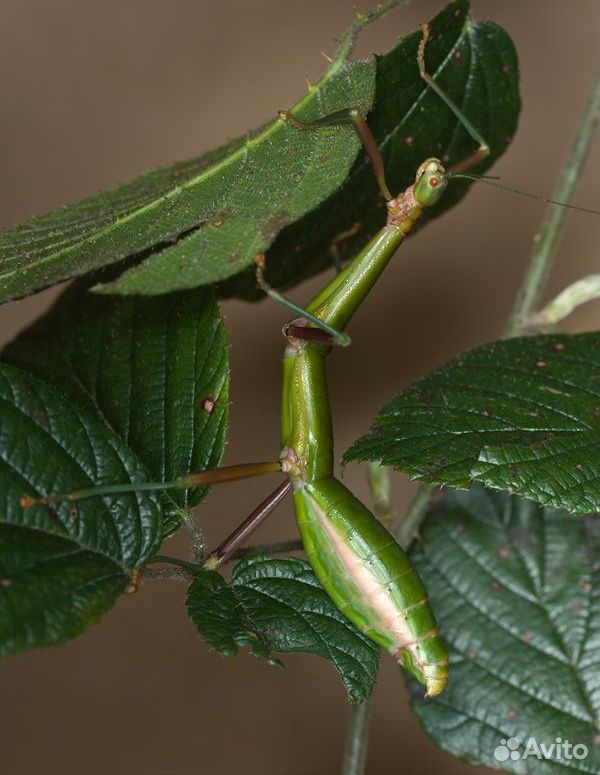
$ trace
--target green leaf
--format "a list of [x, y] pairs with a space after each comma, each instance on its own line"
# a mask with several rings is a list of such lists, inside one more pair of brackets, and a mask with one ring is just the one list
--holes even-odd
[[[469, 2], [458, 0], [448, 4], [431, 22], [431, 38], [426, 49], [426, 64], [429, 72], [487, 139], [492, 152], [486, 161], [476, 168], [482, 174], [505, 151], [515, 132], [520, 108], [518, 59], [512, 41], [500, 27], [489, 21], [473, 22], [468, 19]], [[475, 150], [475, 144], [445, 104], [425, 84], [419, 75], [416, 56], [422, 32], [418, 31], [404, 38], [390, 51], [378, 58], [375, 102], [368, 121], [383, 155], [388, 185], [393, 193], [404, 191], [414, 180], [416, 169], [425, 158], [436, 156], [451, 165], [465, 158]], [[332, 265], [331, 243], [335, 239], [342, 258], [349, 259], [385, 224], [386, 212], [371, 169], [365, 157], [361, 154], [343, 186], [316, 209], [282, 231], [267, 254], [268, 281], [278, 287], [290, 287]], [[253, 273], [249, 270], [224, 284], [220, 293], [252, 299], [259, 298]], [[440, 215], [462, 199], [471, 183], [452, 181], [440, 202], [426, 214], [424, 222]]]
[[[142, 176], [128, 185], [25, 223], [0, 237], [0, 300], [22, 295], [55, 282], [134, 255], [147, 260], [107, 288], [122, 293], [157, 293], [211, 283], [235, 275], [250, 265], [256, 253], [267, 250], [283, 227], [297, 223], [268, 259], [271, 281], [291, 283], [318, 270], [330, 261], [330, 239], [359, 221], [362, 225], [358, 235], [341, 246], [346, 256], [381, 226], [383, 213], [371, 172], [361, 160], [341, 196], [328, 199], [321, 214], [307, 219], [302, 217], [334, 193], [346, 178], [360, 146], [350, 128], [340, 124], [305, 133], [278, 120], [205, 156]], [[388, 177], [394, 190], [403, 190], [412, 180], [419, 162], [434, 152], [455, 161], [474, 149], [445, 105], [426, 89], [416, 70], [416, 48], [420, 32], [408, 37], [377, 63], [348, 61], [352, 38], [365, 23], [364, 17], [349, 30], [326, 76], [291, 110], [306, 121], [351, 106], [367, 113], [377, 89], [377, 107], [370, 119], [388, 164]], [[467, 24], [468, 0], [455, 0], [434, 20], [432, 40], [427, 50], [428, 67], [491, 140], [495, 158], [503, 151], [514, 131], [519, 108], [517, 61], [509, 38], [492, 23]], [[256, 296], [252, 271], [225, 292]], [[466, 187], [458, 183], [446, 196], [446, 206], [460, 198]]]
[[78, 542], [23, 526], [18, 527], [2, 523], [0, 527], [0, 653], [2, 657], [32, 648], [54, 645], [77, 636], [85, 631], [112, 607], [128, 582], [128, 577], [118, 563], [96, 552], [83, 549]]
[[[0, 235], [0, 299], [10, 299], [144, 251], [160, 254], [159, 262], [168, 262], [167, 283], [160, 268], [149, 264], [140, 282], [128, 273], [114, 288], [130, 293], [158, 293], [210, 283], [229, 276], [249, 265], [256, 253], [267, 249], [280, 229], [317, 205], [342, 183], [358, 151], [359, 143], [350, 126], [326, 127], [314, 132], [300, 132], [279, 119], [204, 156], [148, 173], [121, 187], [29, 221]], [[352, 62], [347, 59], [360, 23], [348, 32], [335, 59], [318, 86], [311, 88], [293, 110], [305, 121], [344, 108], [356, 107], [363, 115], [370, 109], [374, 92], [375, 62]]]
[[146, 494], [132, 494], [114, 498], [95, 498], [23, 508], [19, 500], [25, 495], [36, 496], [66, 492], [104, 482], [131, 482], [145, 478], [145, 472], [140, 463], [103, 421], [36, 378], [12, 366], [0, 365], [0, 655], [5, 655], [29, 648], [56, 644], [81, 633], [110, 608], [127, 583], [130, 573], [154, 554], [161, 540], [161, 510], [156, 497]]
[[375, 682], [378, 665], [378, 649], [340, 614], [316, 579], [308, 562], [296, 558], [270, 559], [258, 557], [241, 561], [235, 569], [229, 586], [217, 572], [207, 571], [200, 573], [189, 588], [187, 602], [190, 617], [209, 647], [231, 656], [236, 654], [240, 646], [249, 646], [254, 654], [266, 658], [272, 651], [281, 653], [306, 652], [315, 654], [331, 661], [340, 674], [348, 694], [353, 701], [360, 702], [368, 697]]
[[[432, 510], [422, 529], [422, 544], [415, 544], [411, 557], [428, 590], [435, 614], [450, 651], [450, 678], [442, 695], [425, 701], [418, 683], [411, 684], [414, 710], [430, 736], [447, 752], [476, 764], [502, 768], [516, 773], [565, 774], [597, 774], [600, 764], [597, 737], [600, 718], [600, 587], [598, 583], [598, 562], [600, 546], [600, 522], [591, 518], [565, 519], [564, 513], [513, 497], [487, 492], [478, 486], [468, 493], [449, 493]], [[522, 758], [531, 737], [539, 745], [551, 746], [557, 738], [589, 749], [586, 758], [538, 760], [534, 755]], [[517, 738], [521, 759], [505, 759], [506, 747], [495, 750], [510, 738]]]
[[542, 504], [562, 508], [575, 515], [600, 512], [600, 498], [598, 430], [600, 415], [598, 380], [600, 371], [598, 333], [591, 332], [577, 335], [545, 335], [512, 339], [478, 347], [427, 376], [386, 404], [379, 412], [369, 432], [355, 442], [345, 454], [344, 459], [379, 461], [408, 473], [412, 478], [459, 488], [468, 488], [474, 480], [493, 488], [517, 493]]
[[[228, 362], [226, 334], [212, 290], [202, 289], [147, 298], [100, 297], [87, 292], [85, 285], [79, 283], [66, 291], [46, 315], [17, 338], [4, 352], [3, 358], [53, 384], [91, 412], [97, 411], [147, 468], [146, 480], [169, 481], [190, 471], [218, 467], [223, 453], [228, 417]], [[196, 505], [207, 494], [207, 487], [163, 496], [167, 533], [178, 524], [177, 508]]]

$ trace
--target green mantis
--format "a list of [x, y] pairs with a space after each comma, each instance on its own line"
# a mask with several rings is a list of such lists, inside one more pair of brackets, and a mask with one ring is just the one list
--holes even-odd
[[[415, 184], [398, 197], [392, 197], [387, 187], [377, 150], [364, 123], [354, 114], [351, 118], [372, 160], [379, 186], [387, 203], [388, 222], [379, 234], [332, 280], [286, 328], [286, 348], [283, 364], [281, 455], [278, 461], [184, 475], [174, 482], [108, 486], [36, 499], [23, 499], [23, 506], [65, 498], [74, 501], [84, 497], [140, 490], [181, 488], [281, 470], [287, 479], [206, 559], [205, 568], [216, 568], [225, 561], [283, 497], [292, 491], [296, 516], [306, 553], [321, 583], [342, 613], [423, 683], [430, 697], [443, 690], [448, 671], [447, 653], [439, 637], [424, 587], [400, 546], [368, 510], [334, 477], [332, 420], [327, 395], [325, 359], [331, 346], [350, 342], [343, 331], [406, 236], [410, 233], [426, 207], [435, 206], [446, 186], [449, 177], [439, 160], [429, 158], [418, 169]], [[480, 148], [457, 167], [462, 171], [487, 154], [487, 146], [472, 127], [466, 124]], [[427, 79], [423, 64], [426, 32], [418, 55], [422, 76]], [[259, 261], [259, 280], [267, 292], [278, 298], [265, 283]], [[462, 121], [462, 114], [449, 102]], [[292, 124], [295, 118], [284, 116]]]
[[[440, 639], [423, 585], [403, 550], [370, 511], [334, 476], [332, 432], [325, 373], [326, 345], [303, 337], [308, 320], [302, 317], [287, 328], [287, 345], [284, 357], [281, 441], [282, 445], [281, 463], [293, 486], [295, 515], [307, 556], [318, 578], [339, 609], [370, 638], [388, 651], [426, 687], [428, 696], [440, 694], [447, 679], [448, 655]], [[438, 200], [446, 185], [445, 171], [438, 160], [428, 159], [418, 170], [415, 184], [400, 198], [388, 200], [388, 224], [325, 289], [307, 306], [307, 311], [330, 326], [344, 328], [426, 206]]]

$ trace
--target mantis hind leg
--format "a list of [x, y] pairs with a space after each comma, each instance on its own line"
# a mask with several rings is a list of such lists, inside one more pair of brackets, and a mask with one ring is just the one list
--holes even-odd
[[204, 563], [204, 569], [213, 570], [217, 568], [229, 559], [245, 541], [261, 524], [291, 490], [293, 484], [289, 481], [284, 481], [220, 544], [209, 556]]

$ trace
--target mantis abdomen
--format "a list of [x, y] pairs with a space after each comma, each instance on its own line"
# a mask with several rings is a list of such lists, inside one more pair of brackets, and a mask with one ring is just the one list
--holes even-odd
[[296, 518], [306, 553], [318, 579], [341, 612], [368, 637], [393, 655], [395, 659], [425, 685], [429, 696], [437, 695], [444, 687], [448, 673], [448, 658], [429, 605], [426, 591], [415, 569], [405, 553], [389, 532], [374, 516], [341, 482], [331, 476], [298, 486], [293, 493]]

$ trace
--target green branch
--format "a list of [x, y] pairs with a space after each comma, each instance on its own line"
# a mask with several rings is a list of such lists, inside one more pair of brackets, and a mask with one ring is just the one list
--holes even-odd
[[369, 462], [367, 474], [367, 478], [374, 505], [374, 509], [377, 516], [382, 523], [389, 526], [393, 518], [393, 511], [391, 503], [390, 469], [378, 462]]
[[334, 59], [335, 64], [343, 64], [352, 54], [357, 39], [360, 33], [369, 25], [396, 8], [411, 2], [413, 0], [384, 0], [367, 12], [363, 13], [357, 11], [354, 22], [346, 31], [335, 54]]
[[420, 525], [426, 516], [432, 497], [438, 489], [435, 485], [424, 484], [419, 487], [402, 518], [391, 524], [391, 533], [402, 547], [407, 550], [418, 533]]
[[534, 328], [552, 327], [567, 317], [581, 305], [593, 300], [600, 298], [600, 274], [592, 274], [578, 280], [567, 287], [561, 292], [541, 310], [530, 318], [529, 325]]
[[262, 545], [244, 547], [235, 552], [232, 556], [229, 561], [237, 560], [249, 557], [275, 554], [282, 553], [286, 553], [290, 551], [298, 551], [303, 549], [303, 545], [301, 539], [291, 539], [286, 541]]
[[[560, 238], [563, 232], [567, 209], [556, 205], [551, 205], [547, 209], [533, 249], [527, 271], [518, 294], [506, 331], [506, 337], [517, 336], [527, 329], [530, 319], [538, 308], [548, 275], [552, 265]], [[597, 74], [592, 87], [592, 91], [569, 155], [552, 198], [557, 201], [569, 204], [576, 190], [593, 139], [600, 112], [600, 74]]]
[[192, 573], [181, 568], [149, 568], [145, 567], [141, 572], [141, 579], [167, 579], [181, 581], [187, 584], [190, 584], [194, 577]]
[[363, 775], [366, 761], [369, 726], [371, 711], [371, 701], [368, 699], [361, 703], [351, 705], [347, 729], [342, 768], [342, 775]]
[[193, 575], [197, 574], [201, 569], [200, 565], [178, 558], [166, 555], [156, 555], [148, 561], [147, 565], [158, 563], [165, 563], [177, 566], [182, 569]]

